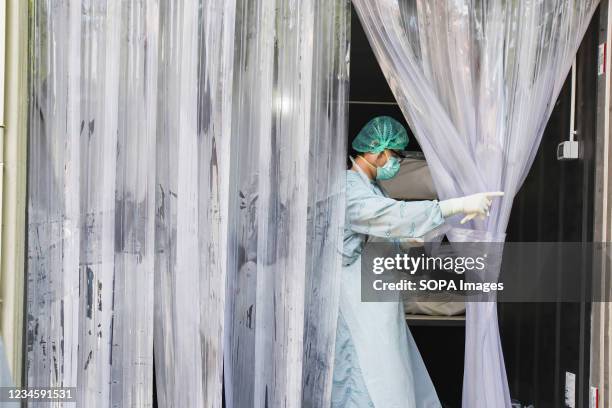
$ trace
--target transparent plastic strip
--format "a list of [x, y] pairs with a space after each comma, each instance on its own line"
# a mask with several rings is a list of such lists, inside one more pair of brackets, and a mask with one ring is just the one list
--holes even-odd
[[[126, 406], [150, 406], [152, 402], [153, 279], [155, 122], [157, 99], [157, 20], [159, 13], [156, 1], [131, 0], [120, 2], [83, 1], [79, 2], [32, 1], [29, 140], [28, 181], [28, 222], [26, 370], [27, 386], [77, 387], [77, 405], [91, 407]], [[64, 406], [59, 401], [52, 406]]]
[[347, 124], [349, 3], [345, 1], [323, 1], [301, 2], [278, 0], [256, 0], [237, 3], [236, 24], [234, 119], [230, 205], [227, 336], [225, 373], [227, 406], [329, 406], [339, 284], [341, 236], [344, 219], [344, 181]]
[[161, 51], [156, 170], [157, 174], [155, 344], [156, 378], [158, 403], [160, 407], [222, 407], [222, 388], [225, 294], [226, 289], [228, 209], [231, 141], [232, 131], [232, 98], [235, 3], [231, 1], [185, 1], [163, 2], [161, 12], [161, 35], [164, 40]]

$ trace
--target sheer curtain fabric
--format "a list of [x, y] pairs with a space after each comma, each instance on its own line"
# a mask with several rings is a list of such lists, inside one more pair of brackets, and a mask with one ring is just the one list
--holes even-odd
[[[458, 0], [454, 1], [404, 0], [352, 0], [384, 74], [411, 128], [424, 151], [439, 197], [445, 199], [484, 191], [505, 191], [505, 198], [495, 201], [489, 218], [472, 222], [467, 228], [458, 224], [459, 217], [448, 221], [454, 227], [448, 234], [450, 241], [503, 241], [514, 196], [525, 178], [534, 159], [544, 129], [569, 70], [582, 37], [597, 5], [597, 0]], [[467, 303], [465, 365], [462, 406], [469, 408], [511, 407], [498, 329], [496, 304], [490, 303]], [[494, 274], [498, 271], [493, 266], [487, 273]]]

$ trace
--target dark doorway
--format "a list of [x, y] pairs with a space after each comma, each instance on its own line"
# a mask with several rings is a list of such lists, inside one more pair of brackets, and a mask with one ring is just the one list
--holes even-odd
[[[409, 132], [409, 144], [406, 150], [415, 151], [422, 151], [409, 127], [391, 91], [375, 57], [356, 13], [353, 8], [351, 24], [351, 48], [349, 120], [349, 133], [348, 138], [349, 154], [356, 154], [350, 148], [350, 144], [361, 128], [373, 117], [381, 115], [391, 116], [401, 122]], [[463, 372], [464, 344], [465, 331], [463, 324], [427, 322], [409, 326], [411, 331], [427, 367], [440, 399], [444, 407], [460, 407]]]
[[[556, 146], [568, 138], [570, 129], [571, 77], [567, 79], [547, 125], [536, 159], [524, 184], [515, 200], [507, 232], [507, 241], [540, 242], [591, 242], [593, 235], [593, 206], [595, 169], [593, 155], [595, 139], [597, 98], [597, 43], [599, 14], [597, 10], [577, 53], [576, 120], [577, 138], [581, 144], [582, 156], [579, 160], [561, 161], [556, 160]], [[539, 408], [556, 408], [565, 406], [565, 372], [576, 374], [576, 407], [588, 407], [590, 308], [586, 303], [515, 303], [499, 305], [500, 328], [510, 389], [514, 398]], [[582, 279], [588, 279], [587, 271], [577, 271], [573, 284], [580, 285]]]
[[[592, 240], [594, 167], [592, 153], [595, 137], [597, 32], [600, 12], [596, 13], [584, 39], [577, 57], [578, 69], [577, 81], [576, 124], [583, 149], [582, 159], [563, 162], [556, 160], [556, 146], [569, 135], [570, 81], [566, 81], [547, 126], [533, 166], [515, 201], [507, 233], [507, 241], [562, 241], [587, 242]], [[566, 371], [576, 374], [577, 407], [587, 407], [589, 362], [590, 308], [585, 304], [499, 304], [500, 327], [511, 396], [527, 405], [556, 408], [564, 406], [563, 397]], [[349, 121], [349, 154], [354, 154], [350, 148], [350, 143], [364, 124], [374, 116], [387, 115], [397, 119], [409, 129], [377, 62], [354, 9], [351, 24], [351, 56]], [[464, 328], [460, 325], [441, 325], [434, 323], [410, 327], [444, 407], [460, 407], [463, 376]], [[409, 150], [421, 150], [416, 140], [409, 130], [410, 138]]]

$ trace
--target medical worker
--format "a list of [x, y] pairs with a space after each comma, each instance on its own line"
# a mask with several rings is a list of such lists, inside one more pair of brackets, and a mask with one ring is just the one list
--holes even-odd
[[346, 172], [346, 215], [344, 231], [343, 262], [332, 393], [332, 407], [337, 408], [434, 408], [442, 407], [419, 352], [405, 322], [402, 302], [361, 302], [360, 259], [363, 246], [370, 236], [389, 240], [422, 237], [443, 224], [445, 218], [458, 214], [464, 214], [463, 223], [477, 216], [484, 218], [488, 214], [492, 198], [504, 193], [483, 193], [442, 201], [401, 202], [387, 197], [376, 182], [394, 177], [399, 171], [400, 163], [397, 152], [405, 149], [408, 143], [407, 133], [401, 124], [392, 118], [383, 116], [372, 119], [359, 133], [351, 145], [360, 154], [351, 159], [353, 166]]

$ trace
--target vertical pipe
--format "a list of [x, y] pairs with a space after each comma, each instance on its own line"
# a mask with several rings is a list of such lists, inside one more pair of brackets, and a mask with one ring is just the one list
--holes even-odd
[[[5, 127], [4, 118], [5, 78], [6, 52], [5, 43], [6, 45], [6, 30], [0, 30], [0, 225], [3, 224], [2, 210], [3, 204], [3, 188], [4, 146], [4, 131]], [[0, 27], [6, 27], [6, 0], [0, 0]], [[2, 234], [0, 234], [0, 259], [2, 259]], [[3, 276], [0, 273], [0, 285], [2, 285]], [[2, 306], [3, 299], [0, 295], [0, 309]]]
[[[2, 95], [2, 98], [0, 98], [0, 131], [4, 129], [4, 106], [5, 84], [5, 74], [6, 56], [7, 58], [6, 49], [6, 38], [7, 30], [0, 30], [0, 61], [2, 61], [2, 64], [0, 64], [0, 95]], [[6, 0], [0, 0], [0, 27], [6, 27]], [[2, 148], [1, 146], [3, 139], [0, 139], [0, 152], [2, 152]], [[1, 189], [0, 191], [0, 198], [1, 196]]]
[[0, 139], [0, 159], [3, 163], [3, 172], [0, 182], [4, 181], [0, 194], [2, 205], [0, 216], [2, 220], [0, 256], [0, 299], [2, 299], [0, 315], [0, 328], [14, 382], [21, 385], [22, 349], [24, 261], [25, 187], [27, 95], [27, 14], [28, 2], [20, 0], [1, 0], [2, 15], [0, 25], [4, 29], [0, 54], [6, 57], [0, 65], [0, 96], [0, 129], [4, 133]]
[[[4, 119], [5, 80], [6, 50], [5, 46], [6, 42], [6, 29], [4, 30], [0, 30], [0, 227], [3, 223], [2, 211], [3, 205], [3, 178], [4, 156], [3, 152], [4, 148], [4, 130], [5, 126]], [[6, 0], [0, 0], [0, 28], [6, 27]], [[0, 293], [0, 310], [4, 310], [3, 299], [2, 293]], [[0, 261], [2, 258], [2, 235], [0, 232]], [[3, 274], [0, 272], [0, 288], [3, 281]], [[0, 354], [0, 360], [6, 357]], [[0, 314], [0, 321], [4, 320]]]

